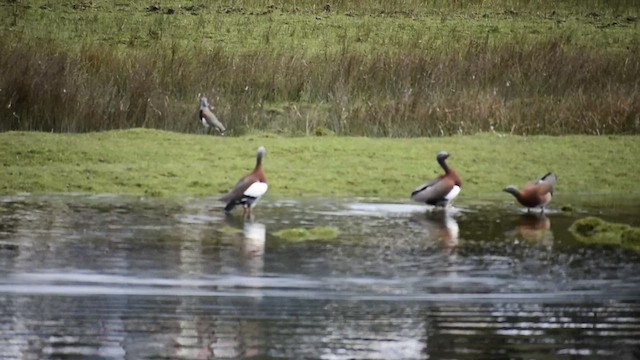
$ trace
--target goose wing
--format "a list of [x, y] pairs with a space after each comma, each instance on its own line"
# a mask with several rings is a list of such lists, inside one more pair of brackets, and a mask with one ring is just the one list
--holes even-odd
[[433, 179], [421, 185], [414, 190], [411, 194], [412, 199], [415, 195], [416, 195], [423, 192], [424, 191], [431, 187], [436, 183], [438, 182], [439, 178], [435, 178], [437, 179]]
[[441, 201], [446, 200], [447, 196], [451, 191], [455, 184], [451, 181], [448, 182], [446, 178], [441, 177], [430, 181], [424, 184], [417, 188], [412, 192], [411, 197], [414, 201], [420, 202], [433, 203]]
[[554, 186], [556, 185], [557, 179], [556, 174], [549, 172], [539, 179], [532, 182], [525, 187], [529, 188], [533, 188], [537, 189], [538, 193], [543, 194], [549, 193], [553, 194]]
[[243, 197], [246, 190], [253, 184], [258, 181], [255, 177], [250, 175], [244, 177], [238, 181], [234, 187], [226, 194], [220, 198], [221, 201], [226, 202], [235, 200], [239, 200]]

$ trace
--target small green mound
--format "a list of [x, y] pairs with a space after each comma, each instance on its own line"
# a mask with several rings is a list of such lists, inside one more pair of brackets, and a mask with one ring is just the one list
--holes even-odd
[[626, 248], [640, 250], [640, 228], [636, 228], [626, 224], [614, 223], [608, 222], [596, 217], [588, 217], [576, 220], [569, 229], [572, 234], [581, 242], [592, 244], [607, 244], [620, 245]]
[[299, 228], [294, 228], [284, 229], [279, 231], [275, 233], [276, 236], [282, 239], [289, 241], [298, 241], [321, 240], [328, 240], [336, 238], [339, 232], [336, 228], [328, 227], [316, 227], [311, 229]]
[[569, 204], [566, 204], [561, 206], [561, 211], [564, 212], [572, 212], [574, 211], [574, 207], [573, 206]]
[[315, 127], [314, 134], [316, 136], [330, 136], [335, 135], [335, 133], [329, 129], [328, 129], [324, 127], [317, 127], [316, 129]]

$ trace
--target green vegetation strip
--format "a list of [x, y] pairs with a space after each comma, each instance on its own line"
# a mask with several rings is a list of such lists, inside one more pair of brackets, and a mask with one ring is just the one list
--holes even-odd
[[587, 217], [575, 221], [569, 229], [576, 237], [579, 241], [590, 244], [619, 245], [626, 248], [640, 250], [640, 228], [631, 226], [627, 224], [615, 223], [608, 222], [596, 217]]
[[499, 0], [480, 5], [470, 1], [457, 6], [446, 0], [437, 4], [432, 1], [344, 1], [337, 3], [328, 11], [317, 1], [220, 1], [216, 2], [172, 1], [128, 1], [96, 0], [88, 1], [12, 0], [0, 2], [0, 8], [7, 14], [0, 21], [0, 29], [8, 34], [35, 39], [49, 39], [76, 48], [97, 42], [123, 49], [148, 48], [153, 52], [159, 44], [190, 45], [197, 42], [235, 53], [253, 53], [256, 49], [306, 54], [311, 52], [342, 51], [367, 53], [415, 47], [430, 51], [465, 46], [467, 40], [501, 41], [508, 40], [533, 41], [556, 35], [575, 35], [575, 43], [596, 48], [607, 46], [621, 49], [631, 40], [639, 11], [633, 0], [603, 1], [527, 1]]
[[415, 187], [442, 173], [434, 158], [443, 149], [451, 154], [448, 162], [460, 175], [464, 183], [460, 197], [493, 194], [498, 194], [506, 184], [520, 185], [553, 170], [558, 176], [557, 193], [640, 193], [637, 177], [640, 172], [640, 136], [540, 136], [526, 137], [487, 133], [474, 135], [433, 138], [388, 139], [357, 137], [281, 137], [267, 134], [232, 138], [226, 137], [183, 134], [156, 130], [135, 129], [130, 130], [80, 134], [57, 134], [34, 132], [0, 132], [0, 194], [65, 192], [106, 193], [173, 197], [223, 194], [254, 167], [256, 150], [261, 144], [267, 147], [264, 168], [270, 187], [268, 195], [295, 196], [361, 196], [388, 199], [406, 199]]

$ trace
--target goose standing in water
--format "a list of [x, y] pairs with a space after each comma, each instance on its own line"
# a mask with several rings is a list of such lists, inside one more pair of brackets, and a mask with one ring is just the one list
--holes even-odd
[[262, 160], [266, 152], [266, 148], [262, 146], [257, 149], [257, 156], [256, 165], [253, 171], [239, 180], [234, 187], [226, 194], [220, 200], [227, 203], [224, 209], [226, 213], [230, 212], [237, 205], [243, 205], [244, 213], [245, 218], [250, 218], [252, 209], [257, 203], [260, 198], [267, 192], [268, 186], [267, 181], [262, 166]]
[[450, 156], [446, 151], [442, 151], [437, 155], [436, 159], [445, 172], [446, 173], [416, 188], [411, 194], [411, 198], [415, 201], [428, 204], [428, 205], [444, 207], [451, 203], [452, 200], [458, 195], [461, 190], [461, 180], [455, 171], [447, 165], [445, 160]]
[[210, 128], [214, 128], [220, 132], [221, 136], [224, 136], [225, 130], [226, 130], [224, 126], [218, 119], [209, 107], [208, 101], [206, 97], [200, 97], [200, 104], [199, 117], [202, 124], [209, 133]]
[[510, 193], [516, 198], [519, 203], [526, 207], [529, 212], [531, 208], [541, 208], [541, 212], [544, 213], [544, 207], [551, 201], [555, 185], [556, 185], [557, 179], [555, 173], [550, 172], [539, 179], [528, 183], [519, 191], [515, 186], [510, 185], [503, 189], [503, 191]]

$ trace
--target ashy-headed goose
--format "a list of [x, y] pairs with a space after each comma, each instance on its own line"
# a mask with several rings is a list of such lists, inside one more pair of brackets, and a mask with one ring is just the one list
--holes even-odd
[[541, 212], [544, 212], [544, 207], [551, 201], [556, 183], [557, 179], [555, 173], [550, 172], [539, 179], [528, 183], [519, 191], [515, 186], [511, 185], [503, 189], [503, 191], [510, 193], [516, 198], [519, 203], [528, 208], [528, 209], [541, 207]]
[[262, 166], [262, 160], [266, 152], [265, 146], [260, 146], [257, 151], [257, 155], [256, 166], [252, 172], [239, 180], [234, 187], [226, 194], [220, 200], [227, 203], [224, 209], [224, 211], [228, 213], [237, 205], [242, 205], [244, 209], [244, 217], [251, 217], [251, 210], [257, 203], [260, 198], [267, 192], [268, 186], [267, 181]]
[[460, 193], [461, 187], [461, 180], [455, 171], [455, 170], [448, 166], [445, 160], [450, 156], [446, 151], [442, 151], [437, 155], [436, 159], [445, 172], [446, 173], [416, 188], [411, 194], [411, 198], [415, 201], [430, 205], [443, 207], [449, 204]]

